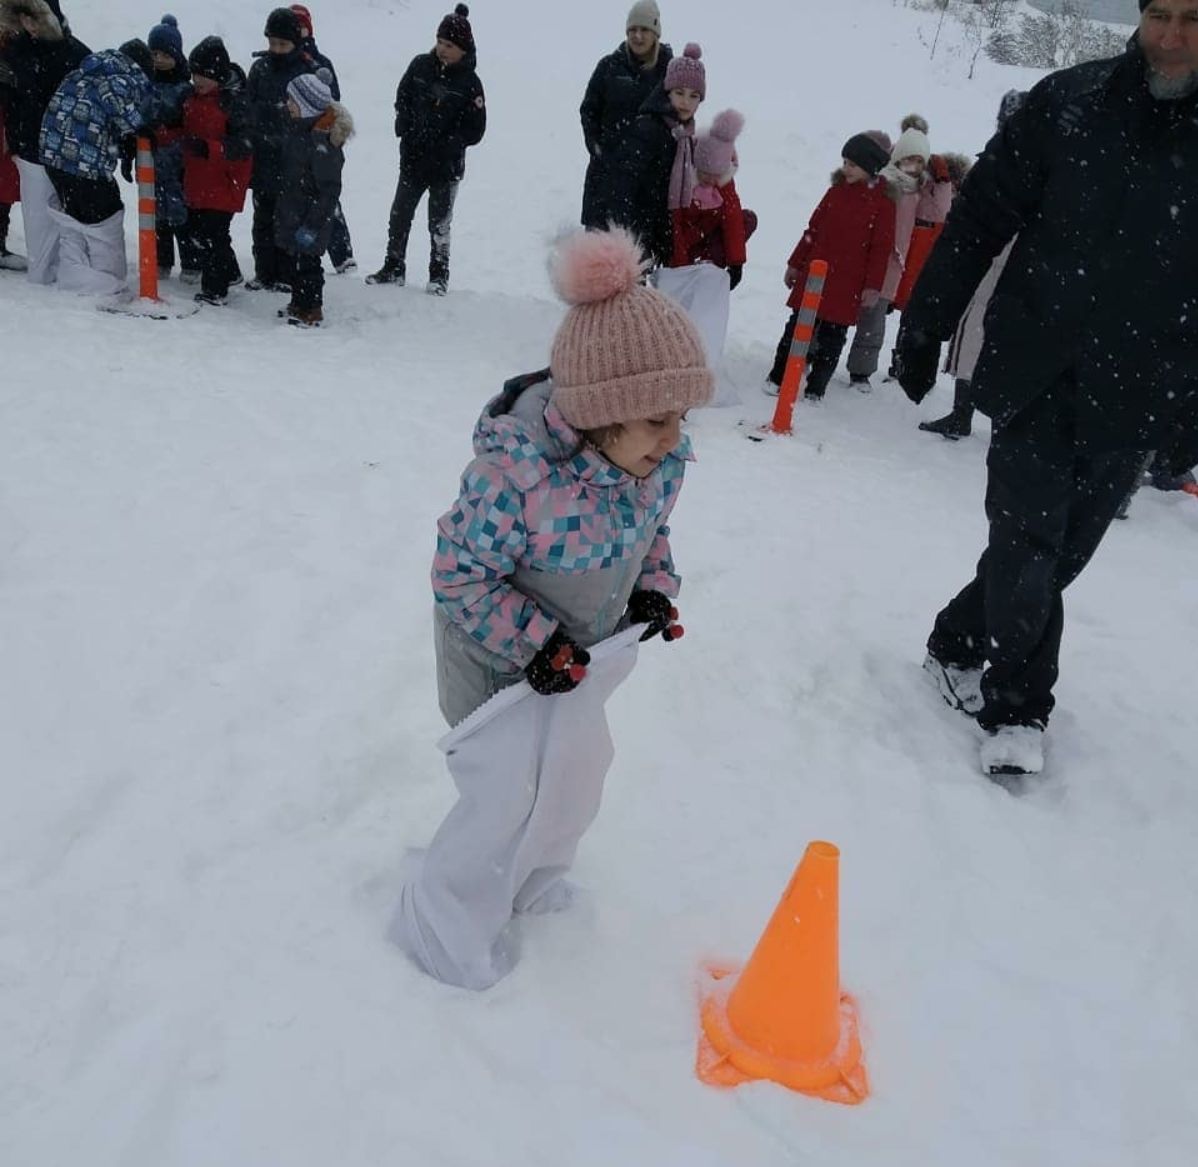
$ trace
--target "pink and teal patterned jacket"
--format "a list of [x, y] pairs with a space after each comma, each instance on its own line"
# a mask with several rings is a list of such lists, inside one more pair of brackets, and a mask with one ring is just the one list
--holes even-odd
[[633, 588], [656, 590], [675, 597], [681, 582], [673, 567], [667, 522], [681, 488], [690, 447], [688, 438], [648, 476], [640, 480], [617, 468], [583, 442], [550, 402], [551, 386], [547, 371], [512, 380], [484, 409], [474, 433], [475, 458], [463, 473], [459, 501], [440, 519], [432, 579], [439, 623], [465, 633], [476, 643], [470, 655], [484, 665], [486, 656], [503, 673], [518, 675], [559, 625], [577, 642], [587, 647], [612, 634], [620, 623]]

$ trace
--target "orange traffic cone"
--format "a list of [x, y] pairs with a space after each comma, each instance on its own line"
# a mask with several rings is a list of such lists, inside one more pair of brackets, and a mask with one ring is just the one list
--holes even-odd
[[701, 994], [701, 1031], [696, 1071], [701, 1080], [712, 1085], [731, 1086], [757, 1080], [771, 1080], [808, 1095], [849, 1104], [861, 1103], [870, 1093], [862, 1057], [855, 1001], [840, 991], [838, 949], [838, 847], [825, 842], [812, 841], [748, 963], [740, 973], [711, 969]]

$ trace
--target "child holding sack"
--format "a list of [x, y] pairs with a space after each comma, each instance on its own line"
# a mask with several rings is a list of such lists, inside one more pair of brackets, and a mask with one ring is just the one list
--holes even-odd
[[571, 891], [561, 878], [596, 811], [612, 752], [601, 703], [632, 666], [631, 655], [615, 678], [595, 670], [588, 650], [627, 624], [647, 624], [646, 638], [677, 638], [675, 600], [680, 584], [671, 555], [668, 523], [691, 453], [680, 427], [687, 410], [707, 403], [714, 387], [698, 334], [680, 306], [640, 282], [643, 266], [637, 241], [622, 229], [574, 235], [561, 246], [554, 263], [554, 286], [571, 307], [554, 340], [549, 369], [512, 380], [484, 410], [473, 437], [477, 457], [465, 469], [459, 501], [440, 519], [432, 578], [439, 699], [445, 719], [455, 727], [500, 690], [525, 680], [530, 687], [504, 716], [528, 718], [528, 728], [508, 726], [512, 750], [494, 749], [469, 766], [447, 751], [460, 798], [405, 883], [392, 937], [425, 972], [445, 982], [482, 990], [507, 975], [517, 960], [512, 916], [566, 907]]
[[334, 101], [330, 87], [314, 74], [302, 74], [290, 83], [287, 90], [288, 109], [293, 120], [293, 130], [284, 147], [282, 169], [283, 183], [275, 214], [275, 245], [292, 259], [292, 302], [278, 314], [292, 324], [302, 327], [318, 327], [323, 319], [323, 269], [321, 259], [331, 239], [335, 212], [340, 200], [344, 159], [343, 147], [353, 133], [353, 121], [345, 107]]
[[814, 335], [808, 355], [808, 378], [804, 396], [811, 401], [821, 400], [840, 359], [849, 328], [856, 323], [862, 306], [869, 307], [878, 301], [894, 246], [895, 204], [889, 185], [878, 177], [889, 160], [886, 151], [867, 133], [852, 136], [842, 148], [842, 166], [832, 174], [832, 184], [813, 214], [807, 229], [789, 260], [784, 279], [792, 293], [788, 303], [792, 313], [785, 328], [764, 390], [774, 396], [779, 392], [784, 377], [810, 263], [820, 258], [829, 264]]

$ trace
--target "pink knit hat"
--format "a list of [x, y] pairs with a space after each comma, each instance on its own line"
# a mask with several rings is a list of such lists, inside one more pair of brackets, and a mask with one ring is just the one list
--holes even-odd
[[744, 127], [744, 116], [735, 110], [726, 110], [715, 116], [710, 129], [696, 136], [694, 147], [694, 162], [697, 173], [719, 177], [723, 184], [733, 178], [736, 168], [735, 141]]
[[695, 43], [688, 43], [685, 47], [683, 55], [673, 57], [667, 67], [663, 86], [668, 91], [678, 88], [690, 88], [698, 92], [702, 98], [706, 96], [705, 68], [700, 59], [702, 55], [701, 47]]
[[552, 400], [570, 426], [583, 431], [708, 404], [715, 385], [698, 332], [682, 307], [664, 295], [639, 283], [644, 265], [637, 240], [623, 228], [612, 229], [573, 234], [561, 243], [552, 262], [551, 274], [556, 291], [571, 307], [557, 332], [551, 351]]

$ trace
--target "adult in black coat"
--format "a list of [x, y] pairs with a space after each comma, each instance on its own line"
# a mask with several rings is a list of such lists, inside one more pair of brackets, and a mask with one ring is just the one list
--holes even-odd
[[451, 222], [457, 190], [465, 171], [465, 150], [481, 142], [487, 126], [484, 90], [476, 71], [476, 49], [466, 5], [460, 4], [440, 24], [434, 49], [413, 59], [397, 87], [395, 133], [400, 142], [400, 175], [390, 217], [388, 245], [383, 267], [366, 280], [372, 284], [403, 284], [406, 279], [406, 248], [415, 211], [426, 191], [429, 197], [428, 217], [431, 243], [428, 292], [443, 296], [448, 287]]
[[582, 226], [598, 229], [606, 225], [611, 194], [612, 167], [621, 146], [646, 100], [663, 82], [672, 53], [670, 46], [660, 42], [660, 19], [656, 4], [635, 4], [629, 14], [625, 43], [599, 61], [589, 81], [580, 109], [584, 141], [589, 157], [583, 193]]
[[287, 88], [296, 77], [315, 72], [315, 63], [299, 48], [303, 37], [299, 18], [288, 8], [276, 8], [269, 14], [264, 31], [269, 46], [266, 52], [258, 54], [247, 78], [246, 97], [253, 135], [254, 148], [252, 233], [255, 275], [245, 286], [250, 290], [290, 290], [292, 275], [288, 255], [276, 246], [274, 220], [278, 200], [283, 188], [283, 152], [291, 133], [291, 119], [287, 109]]
[[59, 233], [48, 209], [55, 192], [40, 161], [39, 135], [47, 108], [61, 81], [89, 55], [90, 49], [72, 36], [56, 0], [0, 0], [0, 28], [5, 34], [0, 62], [3, 66], [0, 99], [4, 101], [8, 143], [20, 171], [23, 218], [28, 254], [27, 276], [32, 283], [53, 284], [57, 275]]
[[627, 228], [637, 236], [648, 259], [658, 265], [667, 263], [671, 257], [673, 233], [669, 201], [670, 179], [680, 138], [693, 135], [693, 110], [684, 122], [663, 83], [648, 98], [618, 151], [610, 176], [610, 192], [606, 213], [611, 221]]
[[1084, 64], [1052, 75], [1033, 88], [1026, 103], [992, 139], [967, 179], [917, 285], [896, 345], [899, 381], [916, 402], [934, 385], [941, 341], [948, 338], [995, 255], [1019, 234], [987, 314], [984, 345], [972, 382], [975, 405], [994, 420], [986, 504], [991, 534], [974, 579], [938, 616], [929, 644], [929, 672], [966, 690], [984, 729], [983, 770], [1036, 772], [1042, 765], [1042, 732], [1052, 711], [1063, 617], [1062, 592], [1090, 560], [1146, 456], [1198, 392], [1198, 30], [1193, 19], [1196, 0], [1141, 0], [1141, 27], [1125, 54], [1113, 60]]

